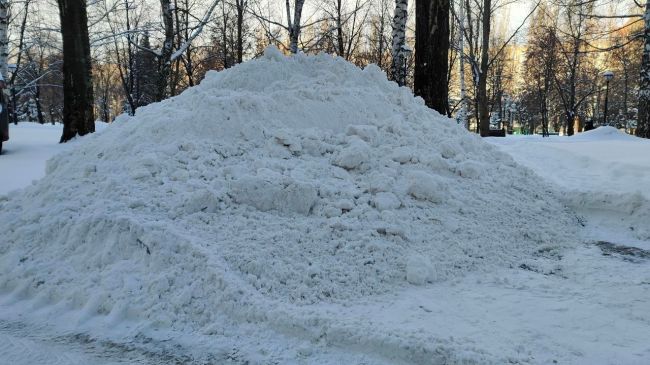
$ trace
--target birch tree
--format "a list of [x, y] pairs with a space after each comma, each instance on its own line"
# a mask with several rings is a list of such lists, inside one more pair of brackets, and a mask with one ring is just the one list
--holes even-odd
[[298, 53], [298, 44], [300, 37], [301, 29], [301, 23], [302, 11], [304, 4], [304, 0], [295, 0], [293, 10], [293, 18], [291, 15], [291, 11], [290, 0], [286, 0], [285, 5], [286, 3], [287, 27], [288, 25], [289, 37], [290, 41], [289, 48], [290, 52], [294, 54]]
[[[264, 34], [266, 38], [262, 42], [258, 41], [258, 55], [268, 44], [274, 44], [289, 51], [293, 54], [297, 53], [300, 47], [305, 52], [312, 50], [319, 51], [323, 51], [323, 40], [328, 36], [328, 31], [322, 32], [313, 29], [312, 27], [320, 23], [326, 23], [330, 18], [326, 16], [312, 21], [305, 22], [303, 18], [303, 9], [305, 0], [285, 0], [283, 12], [285, 13], [281, 18], [274, 13], [274, 3], [269, 2], [263, 6], [258, 5], [256, 8], [250, 11], [253, 16], [257, 18]], [[278, 31], [279, 29], [287, 33], [288, 37], [288, 44], [283, 40]], [[311, 29], [311, 34], [307, 38], [303, 37], [303, 30], [308, 30]], [[311, 19], [315, 13], [307, 15], [307, 19]]]
[[395, 10], [393, 19], [392, 42], [391, 54], [392, 58], [390, 73], [391, 77], [402, 87], [405, 83], [405, 69], [404, 65], [405, 61], [405, 56], [404, 51], [406, 44], [406, 24], [408, 16], [407, 8], [408, 6], [408, 0], [395, 0]]
[[10, 5], [8, 0], [0, 0], [0, 73], [6, 81], [7, 80], [8, 62], [8, 33], [9, 15], [9, 11]]
[[203, 16], [187, 35], [186, 39], [174, 49], [174, 42], [176, 35], [174, 25], [174, 14], [176, 7], [170, 0], [160, 0], [163, 29], [164, 36], [162, 45], [159, 50], [147, 49], [157, 58], [158, 64], [158, 73], [155, 101], [161, 101], [167, 96], [167, 90], [172, 69], [172, 63], [183, 56], [192, 43], [202, 32], [205, 26], [209, 21], [216, 7], [219, 3], [219, 0], [213, 0], [210, 4]]

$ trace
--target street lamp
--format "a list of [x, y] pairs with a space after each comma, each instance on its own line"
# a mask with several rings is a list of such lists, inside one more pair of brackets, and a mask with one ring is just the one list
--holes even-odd
[[603, 124], [607, 125], [608, 104], [608, 95], [609, 83], [610, 81], [614, 76], [613, 72], [608, 70], [603, 73], [603, 77], [605, 78], [606, 82], [606, 93], [604, 109], [604, 113]]

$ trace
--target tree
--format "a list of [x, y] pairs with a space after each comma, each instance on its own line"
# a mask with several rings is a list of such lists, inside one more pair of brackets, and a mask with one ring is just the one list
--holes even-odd
[[646, 2], [644, 17], [644, 28], [643, 35], [644, 43], [642, 55], [639, 90], [639, 101], [638, 118], [636, 132], [636, 136], [644, 138], [650, 138], [650, 1]]
[[557, 63], [563, 72], [553, 73], [558, 93], [564, 109], [566, 134], [570, 136], [574, 134], [574, 124], [584, 101], [596, 91], [596, 82], [598, 75], [591, 70], [587, 70], [588, 62], [585, 51], [587, 46], [586, 37], [590, 30], [590, 24], [589, 19], [593, 11], [593, 4], [583, 2], [579, 0], [568, 0], [565, 11], [564, 29], [559, 30], [567, 39], [558, 39], [557, 44], [561, 53]]
[[8, 62], [8, 35], [9, 13], [9, 5], [10, 5], [8, 0], [0, 0], [0, 73], [6, 81], [7, 80]]
[[447, 86], [449, 35], [449, 0], [416, 0], [416, 25], [414, 89], [414, 93], [423, 98], [427, 106], [436, 110], [441, 114], [447, 115], [448, 108], [448, 90]]
[[82, 136], [95, 131], [93, 104], [94, 104], [93, 87], [91, 75], [92, 69], [91, 63], [86, 4], [86, 0], [58, 0], [60, 15], [63, 44], [64, 99], [63, 118], [64, 127], [60, 142], [66, 142], [78, 135]]
[[236, 47], [237, 63], [243, 63], [244, 45], [244, 17], [248, 7], [248, 0], [235, 0], [236, 18]]
[[367, 43], [369, 47], [367, 58], [367, 63], [374, 63], [380, 68], [385, 69], [387, 64], [388, 54], [388, 37], [386, 34], [389, 27], [390, 10], [389, 5], [390, 1], [386, 0], [378, 0], [373, 8], [373, 13], [370, 17], [370, 30], [367, 36]]
[[304, 0], [295, 0], [294, 5], [294, 11], [293, 20], [290, 14], [290, 4], [288, 0], [287, 0], [286, 5], [288, 28], [289, 32], [290, 44], [289, 48], [290, 52], [294, 54], [298, 52], [298, 42], [300, 37], [301, 27], [301, 19]]
[[392, 47], [391, 52], [392, 58], [390, 74], [392, 79], [396, 81], [401, 86], [405, 85], [405, 78], [406, 78], [404, 65], [405, 61], [405, 48], [406, 34], [405, 34], [408, 11], [407, 13], [408, 0], [396, 0], [393, 22], [392, 39]]
[[156, 61], [154, 55], [146, 50], [151, 48], [148, 33], [145, 33], [142, 37], [140, 43], [140, 49], [134, 54], [133, 77], [133, 87], [132, 91], [133, 95], [133, 99], [136, 107], [145, 106], [154, 101], [156, 96]]
[[[291, 4], [291, 0], [285, 1], [285, 8], [286, 24], [283, 24], [279, 21], [275, 21], [271, 19], [270, 8], [268, 9], [268, 16], [260, 7], [251, 13], [259, 20], [260, 25], [263, 29], [266, 37], [265, 46], [269, 44], [275, 44], [286, 49], [293, 54], [298, 53], [298, 46], [301, 36], [302, 29], [308, 25], [301, 24], [302, 12], [305, 0], [293, 0], [293, 10]], [[273, 25], [285, 30], [288, 33], [289, 45], [284, 44], [279, 38], [277, 32], [272, 29]]]
[[[158, 64], [155, 101], [161, 101], [168, 95], [167, 92], [172, 71], [172, 64], [185, 54], [192, 43], [202, 32], [206, 24], [207, 24], [220, 0], [213, 0], [201, 19], [199, 19], [197, 24], [193, 26], [191, 32], [189, 30], [190, 25], [188, 23], [186, 27], [187, 32], [182, 40], [177, 37], [181, 34], [175, 32], [174, 21], [177, 7], [168, 0], [160, 0], [161, 9], [163, 21], [163, 43], [160, 50], [148, 50], [157, 57]], [[179, 21], [175, 30], [179, 31]], [[177, 40], [175, 48], [175, 39]]]
[[481, 58], [478, 78], [477, 91], [477, 98], [480, 135], [483, 137], [489, 136], [489, 124], [490, 126], [487, 91], [487, 82], [488, 70], [490, 66], [489, 53], [489, 44], [491, 28], [491, 15], [492, 9], [491, 0], [484, 0], [483, 5], [482, 28], [482, 45]]
[[524, 63], [526, 80], [529, 80], [524, 87], [527, 89], [526, 98], [531, 100], [529, 106], [533, 108], [532, 110], [538, 110], [541, 122], [543, 136], [548, 136], [549, 130], [549, 106], [554, 84], [554, 75], [557, 71], [557, 59], [558, 55], [557, 34], [557, 30], [552, 18], [558, 14], [548, 15], [549, 11], [545, 6], [541, 6], [532, 21], [528, 36], [528, 48], [526, 52], [526, 58]]
[[333, 53], [349, 61], [358, 61], [352, 59], [357, 53], [365, 23], [369, 12], [367, 5], [370, 1], [362, 0], [355, 0], [352, 8], [348, 9], [348, 3], [344, 0], [326, 0], [322, 6], [322, 12], [324, 13], [323, 22], [325, 29], [323, 36], [325, 45], [324, 49], [329, 53]]

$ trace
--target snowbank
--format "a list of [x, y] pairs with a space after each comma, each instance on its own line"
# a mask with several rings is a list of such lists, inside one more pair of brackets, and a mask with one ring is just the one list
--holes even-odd
[[630, 135], [613, 127], [609, 126], [602, 126], [592, 130], [576, 134], [570, 137], [571, 142], [580, 141], [597, 141], [610, 140], [633, 141], [638, 140], [638, 138], [632, 135]]
[[499, 140], [493, 139], [489, 141], [498, 145], [520, 163], [533, 169], [536, 173], [554, 183], [564, 192], [563, 197], [567, 204], [590, 221], [592, 230], [597, 230], [600, 236], [603, 232], [601, 227], [606, 226], [609, 232], [618, 230], [620, 234], [610, 238], [616, 242], [624, 238], [625, 244], [632, 244], [626, 236], [646, 243], [650, 242], [650, 195], [645, 187], [650, 186], [650, 159], [650, 141], [629, 135], [611, 127], [601, 127], [570, 137], [553, 137], [544, 139], [538, 136], [511, 137]]
[[79, 310], [79, 322], [101, 315], [112, 323], [135, 318], [146, 320], [151, 326], [210, 333], [223, 318], [240, 323], [249, 323], [303, 336], [294, 329], [307, 327], [314, 338], [319, 338], [319, 321], [306, 321], [309, 305], [319, 303], [351, 304], [376, 295], [397, 293], [412, 286], [459, 279], [469, 272], [490, 272], [497, 269], [519, 267], [525, 262], [553, 260], [554, 253], [567, 246], [574, 223], [552, 191], [531, 172], [518, 166], [512, 158], [429, 109], [407, 89], [397, 87], [374, 65], [363, 70], [329, 55], [286, 57], [270, 47], [262, 57], [221, 72], [210, 72], [202, 83], [177, 97], [140, 109], [136, 117], [121, 116], [111, 128], [49, 161], [45, 178], [17, 195], [0, 198], [0, 289], [17, 300], [36, 297], [44, 305]]

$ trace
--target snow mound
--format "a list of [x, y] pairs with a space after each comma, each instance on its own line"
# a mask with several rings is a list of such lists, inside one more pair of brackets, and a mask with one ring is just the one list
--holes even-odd
[[592, 130], [580, 133], [577, 134], [571, 137], [571, 140], [597, 141], [598, 140], [634, 140], [639, 138], [632, 135], [626, 133], [613, 127], [609, 126], [602, 126]]
[[421, 99], [386, 79], [385, 74], [372, 64], [363, 70], [330, 55], [286, 57], [271, 48], [262, 57], [221, 72], [209, 72], [202, 84], [166, 101], [139, 109], [136, 117], [123, 116], [100, 135], [91, 136], [74, 149], [49, 160], [46, 177], [15, 196], [0, 197], [0, 289], [19, 298], [40, 296], [44, 304], [56, 303], [81, 310], [85, 316], [102, 314], [115, 319], [136, 317], [181, 329], [207, 327], [221, 314], [247, 321], [279, 321], [270, 309], [323, 302], [350, 303], [372, 295], [398, 292], [402, 288], [458, 278], [468, 272], [518, 266], [566, 246], [574, 223], [556, 197], [530, 170], [520, 167], [511, 158], [425, 106]]

